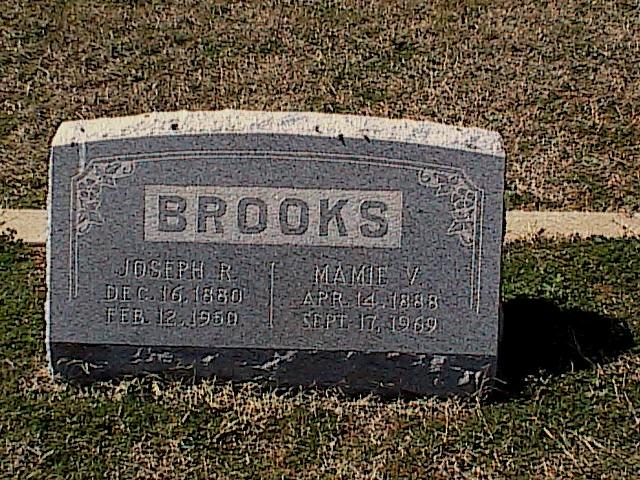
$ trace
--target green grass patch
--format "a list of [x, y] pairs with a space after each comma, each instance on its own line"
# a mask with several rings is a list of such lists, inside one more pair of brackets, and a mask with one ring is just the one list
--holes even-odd
[[336, 391], [295, 390], [275, 391], [254, 384], [234, 385], [209, 381], [189, 386], [150, 378], [80, 387], [51, 381], [45, 368], [43, 307], [44, 278], [42, 249], [33, 249], [5, 235], [0, 238], [0, 467], [3, 478], [411, 478], [637, 478], [640, 473], [640, 350], [640, 304], [637, 293], [640, 275], [640, 240], [633, 239], [522, 243], [509, 244], [504, 255], [505, 344], [502, 352], [503, 378], [510, 383], [488, 398], [460, 400], [406, 399], [384, 401], [374, 397], [348, 397]]

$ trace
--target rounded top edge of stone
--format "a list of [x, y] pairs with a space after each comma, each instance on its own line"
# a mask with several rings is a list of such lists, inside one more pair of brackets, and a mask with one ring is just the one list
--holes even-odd
[[226, 109], [215, 111], [191, 111], [155, 112], [129, 116], [70, 121], [61, 123], [52, 141], [52, 147], [98, 141], [157, 136], [234, 133], [239, 134], [281, 134], [373, 140], [405, 142], [466, 151], [502, 157], [505, 155], [500, 134], [494, 131], [449, 125], [426, 121], [343, 114], [333, 114], [309, 112], [276, 112]]

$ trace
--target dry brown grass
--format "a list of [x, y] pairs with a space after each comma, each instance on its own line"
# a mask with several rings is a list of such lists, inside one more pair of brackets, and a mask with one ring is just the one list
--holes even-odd
[[0, 202], [13, 206], [43, 206], [46, 186], [47, 145], [62, 120], [131, 114], [155, 110], [240, 108], [278, 110], [306, 110], [413, 118], [499, 130], [504, 138], [508, 155], [508, 201], [510, 206], [531, 209], [639, 210], [640, 166], [638, 140], [640, 132], [640, 8], [635, 1], [572, 0], [559, 2], [487, 1], [304, 2], [294, 1], [247, 2], [146, 1], [128, 2], [4, 0], [0, 12]]
[[[591, 386], [578, 392], [568, 381], [539, 381], [531, 399], [499, 405], [485, 405], [473, 400], [410, 400], [382, 401], [374, 397], [350, 398], [333, 391], [266, 391], [255, 383], [236, 386], [206, 382], [193, 386], [134, 380], [79, 390], [42, 375], [23, 391], [26, 398], [43, 398], [53, 409], [73, 398], [76, 407], [63, 409], [78, 415], [72, 421], [81, 425], [73, 435], [85, 446], [87, 455], [100, 455], [108, 478], [155, 479], [204, 478], [229, 478], [371, 479], [404, 478], [512, 478], [516, 472], [525, 472], [533, 478], [592, 478], [591, 473], [600, 472], [599, 478], [633, 478], [633, 470], [640, 467], [640, 438], [609, 438], [610, 423], [618, 412], [628, 412], [628, 418], [616, 421], [631, 422], [631, 432], [640, 430], [640, 412], [628, 396], [640, 382], [640, 367], [637, 356], [627, 356], [597, 369], [594, 381], [586, 381]], [[26, 465], [42, 465], [47, 456], [56, 455], [70, 447], [49, 443], [40, 447], [30, 435], [22, 441], [6, 442], [0, 449], [14, 472], [25, 471]], [[102, 406], [112, 441], [102, 441], [82, 435], [82, 424], [94, 423], [81, 412]], [[583, 429], [579, 418], [562, 418], [567, 408], [578, 408], [572, 415], [598, 416], [604, 421], [602, 427]], [[581, 411], [580, 402], [592, 403], [591, 411]], [[80, 465], [84, 473], [90, 476], [92, 465]]]

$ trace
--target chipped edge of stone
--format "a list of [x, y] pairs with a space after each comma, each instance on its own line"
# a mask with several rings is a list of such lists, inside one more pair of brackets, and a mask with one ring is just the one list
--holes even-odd
[[282, 134], [337, 138], [349, 138], [413, 143], [504, 157], [501, 135], [496, 132], [475, 128], [452, 126], [425, 121], [350, 115], [307, 112], [274, 112], [234, 110], [192, 111], [157, 112], [131, 116], [72, 121], [61, 123], [52, 142], [52, 147], [98, 141], [155, 136], [173, 136], [195, 134], [207, 135], [214, 134]]

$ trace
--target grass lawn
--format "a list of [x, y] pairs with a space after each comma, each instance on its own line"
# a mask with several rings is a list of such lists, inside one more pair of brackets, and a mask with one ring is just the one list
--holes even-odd
[[51, 381], [45, 368], [43, 304], [44, 290], [43, 252], [4, 237], [0, 238], [0, 466], [3, 478], [398, 478], [638, 478], [640, 474], [640, 304], [637, 291], [640, 277], [640, 239], [515, 243], [506, 247], [504, 267], [505, 341], [502, 353], [503, 377], [509, 383], [487, 397], [463, 400], [407, 399], [384, 401], [374, 397], [348, 397], [336, 391], [274, 391], [252, 384], [233, 386], [212, 381], [193, 385], [167, 383], [153, 378], [81, 387]]
[[[190, 0], [1, 0], [0, 5], [0, 208], [45, 207], [49, 143], [58, 125], [65, 120], [183, 109], [225, 109], [305, 110], [419, 119], [498, 130], [503, 136], [507, 155], [507, 208], [640, 212], [640, 3], [622, 0], [506, 1], [278, 1], [210, 2]], [[51, 380], [46, 369], [44, 347], [44, 252], [0, 234], [0, 478], [161, 478], [364, 478], [640, 478], [640, 239], [544, 241], [508, 244], [504, 254], [503, 283], [505, 322], [499, 387], [482, 398], [439, 400], [347, 396], [338, 391], [274, 390], [253, 384], [235, 385], [211, 381], [190, 385], [149, 378], [81, 387]]]
[[278, 0], [233, 2], [183, 0], [111, 1], [77, 0], [1, 0], [0, 5], [0, 207], [43, 207], [45, 203], [48, 146], [60, 121], [122, 115], [158, 110], [229, 108], [334, 112], [412, 118], [497, 130], [503, 135], [508, 159], [507, 200], [509, 208], [640, 211], [640, 41], [640, 4], [633, 0], [577, 0], [538, 2], [529, 0], [397, 1], [328, 0], [312, 2]]

